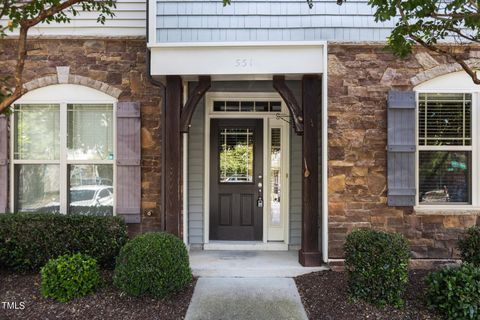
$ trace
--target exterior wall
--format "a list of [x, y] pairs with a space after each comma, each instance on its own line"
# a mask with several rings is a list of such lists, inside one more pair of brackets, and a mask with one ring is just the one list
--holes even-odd
[[[101, 37], [134, 36], [145, 37], [146, 31], [146, 0], [116, 0], [116, 9], [114, 9], [115, 17], [107, 19], [106, 23], [102, 25], [96, 22], [99, 13], [93, 12], [81, 12], [77, 17], [71, 17], [71, 22], [67, 24], [62, 23], [40, 24], [29, 31], [29, 35], [34, 36], [69, 36], [97, 36]], [[18, 31], [12, 34], [18, 34]]]
[[205, 126], [205, 100], [202, 99], [196, 109], [192, 118], [191, 127], [189, 132], [188, 151], [188, 235], [190, 244], [204, 244], [204, 158], [205, 142], [204, 138]]
[[[104, 82], [121, 91], [118, 101], [139, 101], [141, 105], [142, 141], [142, 223], [138, 225], [130, 225], [131, 232], [144, 232], [150, 230], [161, 230], [161, 189], [160, 185], [161, 173], [161, 112], [160, 105], [162, 98], [163, 89], [151, 85], [146, 78], [146, 44], [144, 39], [135, 40], [105, 39], [90, 40], [86, 39], [42, 39], [29, 41], [30, 52], [26, 63], [25, 78], [26, 82], [40, 78], [57, 74], [56, 66], [70, 66], [70, 75], [77, 75]], [[0, 76], [10, 73], [15, 65], [16, 40], [0, 40]]]
[[[442, 209], [439, 205], [438, 211], [415, 210], [414, 208], [386, 207], [386, 166], [387, 122], [386, 99], [388, 90], [410, 90], [421, 81], [457, 70], [445, 58], [426, 52], [417, 52], [408, 59], [402, 60], [385, 51], [382, 45], [345, 45], [335, 44], [329, 46], [328, 67], [328, 93], [329, 97], [328, 124], [328, 135], [329, 165], [328, 169], [329, 229], [329, 258], [340, 258], [344, 255], [342, 247], [347, 233], [356, 228], [364, 227], [401, 232], [410, 240], [413, 257], [423, 259], [446, 259], [459, 257], [455, 246], [459, 235], [465, 227], [480, 223], [480, 210], [455, 211]], [[468, 57], [478, 57], [480, 47], [470, 48], [458, 48]]]
[[322, 0], [314, 2], [314, 7], [310, 10], [305, 0], [280, 0], [268, 1], [240, 0], [232, 1], [231, 5], [223, 7], [221, 0], [194, 1], [157, 0], [156, 13], [157, 42], [224, 42], [247, 41], [337, 41], [343, 42], [376, 41], [384, 41], [396, 22], [375, 23], [372, 9], [365, 0], [348, 1], [340, 7], [333, 1]]

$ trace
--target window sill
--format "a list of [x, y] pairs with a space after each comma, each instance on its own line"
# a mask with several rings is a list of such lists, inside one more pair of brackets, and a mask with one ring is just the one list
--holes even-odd
[[413, 207], [414, 213], [418, 215], [470, 215], [474, 214], [476, 215], [480, 215], [480, 206], [464, 205], [453, 206], [451, 205], [438, 205], [434, 206], [430, 205], [418, 205]]

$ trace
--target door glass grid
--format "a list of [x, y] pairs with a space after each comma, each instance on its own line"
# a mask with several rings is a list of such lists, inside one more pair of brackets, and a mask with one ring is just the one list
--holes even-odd
[[253, 129], [243, 128], [226, 128], [220, 130], [219, 137], [219, 171], [220, 175], [219, 179], [221, 183], [253, 183], [254, 139]]

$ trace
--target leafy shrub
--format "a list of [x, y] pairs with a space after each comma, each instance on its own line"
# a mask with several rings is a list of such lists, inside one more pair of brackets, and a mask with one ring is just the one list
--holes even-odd
[[458, 245], [461, 254], [462, 260], [468, 263], [474, 264], [475, 266], [480, 267], [480, 226], [475, 226], [467, 229], [466, 232], [466, 236], [462, 239], [459, 240]]
[[345, 266], [348, 276], [349, 292], [352, 298], [359, 298], [378, 306], [391, 305], [397, 307], [401, 307], [404, 302], [402, 298], [408, 281], [408, 267], [410, 251], [407, 240], [400, 234], [396, 233], [389, 233], [368, 229], [360, 229], [354, 231], [347, 236], [346, 242], [344, 247], [345, 251]]
[[77, 253], [73, 255], [64, 255], [57, 258], [49, 260], [45, 266], [41, 270], [41, 292], [44, 297], [48, 298], [52, 298], [62, 302], [68, 302], [75, 298], [84, 296], [94, 292], [100, 281], [100, 277], [96, 260], [88, 256]]
[[132, 296], [139, 296], [146, 295], [158, 298], [162, 298], [180, 290], [192, 281], [192, 275], [189, 263], [188, 253], [184, 244], [179, 238], [173, 235], [165, 233], [146, 233], [131, 240], [122, 248], [118, 257], [114, 274], [114, 283], [119, 289]]
[[427, 297], [429, 305], [434, 308], [448, 319], [462, 320], [463, 319], [480, 319], [480, 269], [471, 264], [464, 264], [460, 266], [445, 267], [435, 272], [430, 273], [426, 278], [427, 290]]
[[8, 214], [0, 216], [0, 267], [17, 270], [39, 270], [50, 258], [56, 258], [61, 255], [80, 252], [95, 258], [101, 267], [113, 268], [116, 256], [128, 238], [125, 224], [120, 217], [107, 217], [51, 214]]

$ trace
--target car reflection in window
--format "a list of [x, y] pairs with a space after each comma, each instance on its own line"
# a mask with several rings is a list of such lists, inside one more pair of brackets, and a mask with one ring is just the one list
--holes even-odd
[[113, 206], [113, 189], [111, 186], [93, 185], [84, 185], [70, 188], [70, 206]]

